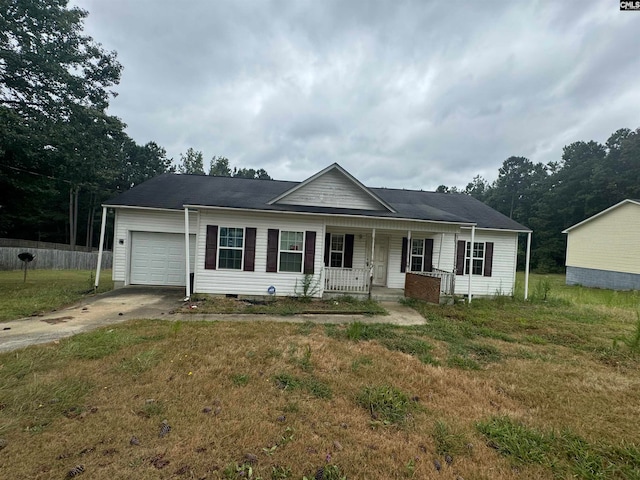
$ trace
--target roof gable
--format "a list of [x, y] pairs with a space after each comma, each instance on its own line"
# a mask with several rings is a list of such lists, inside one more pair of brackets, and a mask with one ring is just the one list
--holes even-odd
[[268, 202], [272, 205], [292, 205], [322, 207], [345, 208], [360, 210], [396, 212], [391, 206], [371, 190], [366, 187], [336, 163], [328, 167]]
[[566, 234], [570, 232], [570, 231], [583, 225], [622, 206], [626, 204], [632, 204], [640, 206], [640, 200], [636, 199], [626, 199], [582, 221], [562, 231], [562, 233]]

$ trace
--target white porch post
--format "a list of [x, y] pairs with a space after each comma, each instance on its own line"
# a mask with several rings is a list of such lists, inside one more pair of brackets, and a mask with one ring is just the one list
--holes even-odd
[[102, 213], [101, 230], [100, 237], [99, 250], [97, 262], [94, 290], [97, 290], [99, 284], [102, 258], [103, 254], [103, 249], [105, 233], [107, 212], [107, 208], [103, 205]]
[[532, 232], [528, 232], [527, 237], [526, 256], [525, 277], [524, 296], [524, 300], [527, 300], [528, 296], [529, 273], [530, 269], [530, 252], [531, 246]]
[[438, 263], [437, 267], [439, 271], [441, 268], [441, 264], [442, 248], [445, 234], [443, 233], [442, 232], [440, 239], [440, 244], [438, 258]]
[[371, 298], [371, 294], [373, 281], [374, 271], [374, 262], [375, 244], [376, 230], [374, 227], [372, 230], [371, 254], [370, 272], [369, 285], [369, 298]]
[[190, 298], [191, 285], [190, 284], [190, 259], [189, 236], [189, 215], [188, 208], [185, 207], [185, 217], [185, 252], [186, 258], [185, 262], [186, 282], [186, 299]]
[[405, 268], [405, 273], [410, 272], [411, 258], [411, 254], [412, 248], [411, 244], [412, 240], [412, 231], [408, 230], [407, 253], [407, 257]]
[[[471, 227], [471, 234], [470, 257], [470, 262], [468, 276], [468, 302], [471, 303], [472, 299], [472, 288], [473, 266], [474, 249], [475, 237], [475, 225]], [[465, 260], [465, 266], [466, 264], [466, 258]], [[465, 254], [466, 257], [466, 251]]]

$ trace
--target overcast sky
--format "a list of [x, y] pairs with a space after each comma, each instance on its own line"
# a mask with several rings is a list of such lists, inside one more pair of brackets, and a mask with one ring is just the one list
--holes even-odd
[[368, 186], [433, 190], [440, 184], [463, 187], [477, 174], [493, 182], [503, 161], [512, 154], [545, 163], [560, 160], [563, 146], [579, 140], [604, 142], [619, 127], [640, 128], [640, 12], [620, 12], [618, 0], [544, 1], [452, 1], [276, 0], [272, 1], [208, 0], [77, 0], [73, 3], [90, 12], [84, 29], [108, 50], [116, 50], [125, 71], [109, 111], [126, 122], [128, 134], [137, 142], [157, 141], [176, 162], [189, 146], [204, 153], [206, 169], [212, 155], [227, 156], [233, 166], [264, 168], [275, 179], [302, 180], [336, 161]]

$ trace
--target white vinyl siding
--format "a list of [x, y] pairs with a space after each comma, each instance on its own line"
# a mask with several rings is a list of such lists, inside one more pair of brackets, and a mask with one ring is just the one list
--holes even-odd
[[[494, 242], [493, 250], [492, 273], [491, 277], [486, 277], [481, 274], [472, 274], [472, 294], [483, 296], [493, 296], [497, 294], [512, 295], [515, 284], [515, 261], [517, 250], [518, 233], [491, 231], [476, 229], [475, 242], [479, 243]], [[464, 276], [456, 275], [455, 286], [455, 293], [459, 295], [467, 295], [469, 276], [465, 274]], [[458, 239], [470, 242], [471, 235], [469, 230], [463, 230]]]
[[573, 229], [568, 232], [566, 266], [636, 274], [640, 274], [640, 205], [633, 203], [625, 203]]
[[[314, 265], [314, 277], [320, 281], [324, 266], [323, 261], [324, 224], [323, 219], [310, 216], [279, 214], [234, 212], [210, 210], [201, 210], [200, 226], [195, 263], [195, 291], [199, 293], [251, 295], [267, 295], [267, 291], [270, 286], [276, 287], [276, 296], [296, 295], [296, 281], [299, 289], [304, 277], [303, 273], [283, 272], [266, 272], [267, 249], [268, 229], [277, 229], [281, 232], [286, 231], [297, 232], [316, 231], [316, 243]], [[204, 270], [206, 225], [214, 225], [239, 228], [252, 227], [256, 228], [255, 263], [255, 271], [231, 270]]]
[[[184, 211], [174, 212], [148, 209], [116, 208], [113, 248], [113, 264], [112, 277], [114, 281], [128, 285], [130, 281], [131, 242], [132, 232], [151, 232], [184, 234]], [[190, 211], [189, 226], [190, 234], [195, 234], [197, 229], [197, 213]]]
[[[202, 293], [253, 295], [266, 295], [268, 287], [275, 286], [277, 295], [296, 295], [296, 283], [301, 284], [304, 274], [286, 272], [266, 273], [266, 258], [268, 229], [298, 232], [316, 231], [316, 242], [314, 266], [315, 277], [323, 284], [325, 232], [354, 235], [353, 268], [364, 268], [370, 266], [372, 228], [376, 228], [376, 238], [388, 237], [389, 247], [387, 266], [387, 287], [403, 289], [405, 276], [400, 270], [403, 237], [407, 237], [410, 229], [412, 238], [433, 238], [433, 267], [450, 272], [454, 271], [456, 239], [470, 241], [470, 231], [466, 228], [460, 233], [455, 225], [390, 220], [257, 212], [256, 213], [220, 210], [190, 211], [190, 233], [197, 234], [194, 265], [191, 271], [195, 274], [194, 291]], [[115, 222], [113, 280], [129, 284], [131, 233], [140, 231], [184, 234], [184, 211], [174, 212], [143, 209], [117, 208]], [[230, 228], [256, 227], [255, 271], [231, 270], [204, 270], [204, 262], [207, 224]], [[486, 231], [476, 229], [476, 242], [494, 242], [492, 277], [473, 275], [473, 293], [477, 295], [494, 295], [498, 292], [511, 294], [515, 280], [515, 261], [517, 249], [517, 233]], [[456, 281], [456, 294], [467, 294], [467, 276], [457, 276]]]
[[370, 210], [387, 210], [380, 203], [337, 170], [330, 170], [324, 174], [276, 202], [282, 204], [331, 207], [357, 209]]

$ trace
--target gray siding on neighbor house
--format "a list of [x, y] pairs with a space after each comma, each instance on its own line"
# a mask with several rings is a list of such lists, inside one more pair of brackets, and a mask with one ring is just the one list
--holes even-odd
[[566, 266], [566, 285], [582, 285], [588, 287], [602, 288], [616, 290], [640, 290], [640, 274], [635, 274], [577, 267]]

